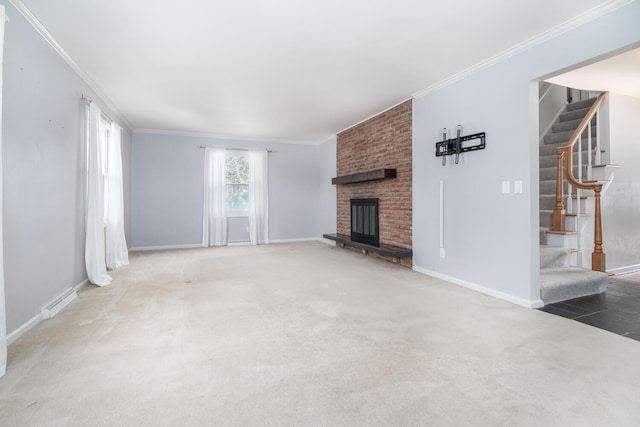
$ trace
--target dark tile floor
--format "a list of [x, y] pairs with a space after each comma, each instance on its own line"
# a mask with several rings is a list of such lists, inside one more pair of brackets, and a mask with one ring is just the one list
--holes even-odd
[[640, 341], [640, 283], [611, 277], [609, 281], [606, 292], [599, 294], [574, 299], [548, 305], [539, 310], [574, 320], [627, 337]]

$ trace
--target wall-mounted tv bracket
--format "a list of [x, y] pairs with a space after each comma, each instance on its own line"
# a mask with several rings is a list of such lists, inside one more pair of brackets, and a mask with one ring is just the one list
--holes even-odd
[[[462, 127], [458, 124], [457, 129], [457, 134], [455, 138], [447, 139], [448, 129], [444, 128], [442, 133], [443, 137], [441, 142], [436, 143], [436, 157], [442, 157], [442, 165], [446, 167], [446, 156], [455, 154], [455, 164], [459, 164], [459, 157], [461, 153], [476, 150], [484, 149], [486, 145], [485, 138], [485, 133], [483, 132], [465, 136], [461, 136]], [[462, 143], [473, 140], [472, 145], [464, 144]]]

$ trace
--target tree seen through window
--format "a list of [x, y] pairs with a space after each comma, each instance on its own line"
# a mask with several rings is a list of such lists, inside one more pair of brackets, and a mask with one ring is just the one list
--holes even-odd
[[228, 212], [248, 212], [248, 207], [249, 188], [248, 181], [248, 160], [247, 156], [241, 155], [231, 155], [227, 154], [225, 163], [226, 181], [226, 207]]

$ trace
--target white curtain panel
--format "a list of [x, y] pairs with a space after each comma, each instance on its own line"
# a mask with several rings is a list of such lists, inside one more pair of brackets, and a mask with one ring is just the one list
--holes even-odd
[[106, 267], [112, 270], [129, 264], [127, 247], [124, 230], [124, 205], [122, 164], [121, 145], [121, 136], [122, 128], [114, 123], [111, 126], [110, 138], [108, 150], [108, 163], [109, 167], [108, 176], [108, 193], [105, 237], [106, 241]]
[[203, 232], [202, 247], [217, 246], [222, 246], [227, 244], [227, 228], [225, 206], [226, 197], [225, 178], [225, 149], [205, 148], [204, 186]]
[[3, 249], [2, 216], [2, 125], [2, 69], [4, 38], [5, 12], [4, 6], [0, 5], [0, 377], [4, 376], [6, 372], [7, 353], [6, 334], [6, 318], [5, 303], [4, 280]]
[[249, 150], [249, 231], [251, 245], [264, 244], [269, 244], [268, 215], [268, 152], [264, 150], [259, 151]]
[[86, 233], [85, 258], [87, 273], [90, 282], [99, 286], [105, 286], [111, 283], [111, 278], [106, 271], [105, 255], [104, 192], [104, 177], [102, 169], [102, 157], [100, 128], [101, 110], [94, 103], [90, 103], [88, 109], [88, 118], [86, 140], [87, 148], [87, 171], [88, 175]]

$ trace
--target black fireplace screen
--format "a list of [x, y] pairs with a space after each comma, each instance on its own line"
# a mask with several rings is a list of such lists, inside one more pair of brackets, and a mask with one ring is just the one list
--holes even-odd
[[370, 199], [351, 199], [351, 240], [375, 246], [379, 246], [379, 223], [378, 212], [379, 198], [372, 198]]

